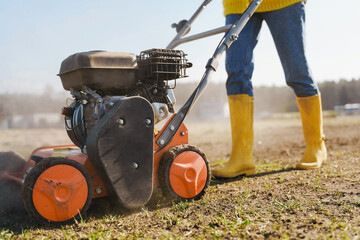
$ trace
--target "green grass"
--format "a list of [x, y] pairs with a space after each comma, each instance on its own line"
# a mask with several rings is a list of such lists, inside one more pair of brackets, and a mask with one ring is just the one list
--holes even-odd
[[13, 239], [15, 236], [13, 232], [6, 229], [1, 229], [0, 234], [0, 239]]

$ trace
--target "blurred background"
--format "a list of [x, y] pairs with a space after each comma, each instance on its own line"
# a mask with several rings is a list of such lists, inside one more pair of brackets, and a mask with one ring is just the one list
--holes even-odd
[[[103, 50], [138, 54], [142, 51], [152, 48], [165, 48], [175, 35], [175, 30], [171, 28], [171, 24], [190, 17], [202, 2], [201, 0], [186, 0], [182, 1], [166, 0], [147, 1], [143, 0], [132, 1], [114, 0], [103, 1], [87, 0], [72, 1], [68, 0], [58, 1], [12, 1], [0, 0], [0, 119], [3, 129], [14, 128], [49, 127], [63, 127], [63, 120], [59, 113], [69, 94], [63, 90], [60, 79], [57, 75], [62, 61], [73, 53], [92, 50]], [[330, 116], [360, 114], [360, 72], [359, 68], [360, 50], [360, 33], [358, 29], [360, 21], [357, 15], [360, 8], [360, 2], [356, 0], [339, 1], [331, 0], [309, 0], [306, 5], [307, 15], [307, 54], [314, 78], [321, 89], [324, 108]], [[255, 72], [253, 78], [255, 89], [255, 110], [256, 118], [267, 118], [279, 113], [297, 112], [294, 94], [285, 84], [282, 68], [267, 26], [264, 24], [255, 54]], [[205, 66], [222, 36], [218, 35], [182, 45], [177, 48], [185, 51], [194, 66], [188, 70], [189, 78], [178, 80], [175, 91], [178, 105], [182, 105], [196, 86], [204, 71]], [[223, 58], [218, 71], [214, 76], [210, 85], [189, 116], [190, 120], [208, 120], [228, 117], [225, 88], [226, 75]], [[224, 25], [222, 0], [213, 0], [194, 23], [190, 35]]]

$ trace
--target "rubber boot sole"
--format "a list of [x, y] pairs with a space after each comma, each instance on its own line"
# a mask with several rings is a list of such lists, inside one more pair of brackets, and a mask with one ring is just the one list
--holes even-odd
[[298, 169], [305, 170], [316, 169], [320, 168], [321, 164], [322, 163], [300, 163], [296, 165], [297, 170]]
[[212, 173], [212, 175], [216, 178], [234, 178], [240, 176], [250, 176], [255, 174], [256, 170], [254, 169], [250, 169], [248, 170], [244, 170], [234, 173], [215, 173], [217, 174]]

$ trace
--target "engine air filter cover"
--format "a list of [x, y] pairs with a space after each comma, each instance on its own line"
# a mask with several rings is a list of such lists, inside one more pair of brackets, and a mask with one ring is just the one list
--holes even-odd
[[180, 50], [158, 49], [149, 49], [151, 50], [142, 51], [138, 59], [139, 66], [143, 70], [145, 75], [145, 79], [152, 80], [175, 80], [179, 78], [187, 77], [186, 73], [186, 69], [192, 65], [189, 65], [186, 58], [186, 54]]
[[88, 52], [82, 52], [71, 55], [62, 62], [59, 74], [64, 88], [66, 90], [70, 90], [70, 88], [77, 90], [81, 90], [84, 85], [93, 89], [100, 90], [111, 90], [128, 89], [134, 86], [137, 81], [137, 66], [136, 55], [129, 53], [98, 51], [92, 51]]

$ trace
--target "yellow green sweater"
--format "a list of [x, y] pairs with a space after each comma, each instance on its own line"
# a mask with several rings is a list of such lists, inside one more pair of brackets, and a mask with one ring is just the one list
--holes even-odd
[[[223, 0], [224, 10], [224, 15], [235, 14], [243, 13], [248, 6], [250, 4], [251, 0]], [[262, 12], [276, 10], [286, 7], [298, 2], [305, 1], [303, 0], [263, 0], [258, 9], [257, 8], [257, 12]]]

